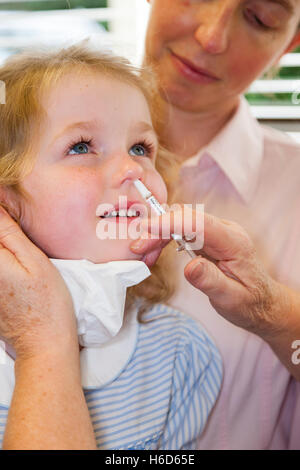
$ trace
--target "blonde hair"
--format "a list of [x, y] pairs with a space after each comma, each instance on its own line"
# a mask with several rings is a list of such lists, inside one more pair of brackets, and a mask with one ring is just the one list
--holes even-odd
[[[42, 93], [50, 89], [69, 71], [97, 72], [133, 86], [142, 92], [150, 108], [154, 129], [158, 132], [161, 125], [153, 100], [155, 85], [152, 72], [144, 69], [141, 77], [140, 69], [130, 64], [126, 59], [92, 49], [85, 40], [76, 45], [56, 51], [38, 50], [30, 50], [11, 57], [0, 69], [0, 78], [6, 85], [6, 104], [0, 106], [0, 186], [18, 197], [31, 198], [22, 187], [22, 179], [32, 170], [34, 163], [34, 152], [32, 135], [39, 130], [45, 116], [45, 112], [42, 107], [40, 98]], [[174, 276], [168, 276], [168, 271], [172, 273], [170, 251], [172, 247], [167, 247], [156, 264], [151, 269], [152, 275], [142, 283], [129, 289], [126, 307], [128, 308], [137, 297], [145, 299], [140, 310], [148, 308], [152, 304], [168, 300], [174, 291]], [[169, 190], [172, 179], [173, 156], [160, 145], [157, 157], [156, 167], [163, 177]], [[19, 222], [19, 215], [6, 205], [12, 216]]]

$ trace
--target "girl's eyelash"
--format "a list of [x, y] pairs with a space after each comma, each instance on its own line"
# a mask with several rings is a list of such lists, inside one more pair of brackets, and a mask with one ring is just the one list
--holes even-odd
[[[79, 138], [77, 138], [71, 141], [68, 145], [64, 153], [66, 155], [68, 155], [71, 150], [72, 150], [74, 146], [81, 144], [87, 144], [88, 146], [92, 146], [93, 144], [93, 139], [90, 137], [86, 137], [82, 136]], [[156, 148], [154, 144], [151, 142], [144, 139], [133, 145], [139, 145], [145, 148], [147, 155], [147, 156], [151, 157], [155, 152]]]
[[77, 138], [70, 142], [67, 147], [65, 151], [66, 156], [73, 148], [76, 145], [84, 143], [90, 146], [91, 145], [93, 144], [93, 139], [89, 137], [88, 138], [81, 136], [79, 139]]
[[150, 157], [154, 154], [155, 150], [155, 146], [152, 142], [148, 141], [145, 139], [141, 140], [143, 141], [138, 142], [135, 144], [133, 145], [139, 145], [144, 147], [146, 151], [148, 156]]

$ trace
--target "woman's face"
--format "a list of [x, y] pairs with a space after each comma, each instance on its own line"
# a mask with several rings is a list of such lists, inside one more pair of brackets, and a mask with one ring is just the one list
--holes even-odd
[[[129, 250], [130, 241], [128, 233], [129, 224], [139, 222], [138, 218], [113, 216], [109, 218], [102, 217], [106, 209], [111, 209], [120, 202], [119, 197], [124, 195], [121, 204], [141, 203], [142, 200], [133, 183], [134, 179], [140, 178], [161, 203], [165, 203], [167, 198], [166, 187], [154, 166], [157, 147], [157, 141], [147, 103], [142, 93], [137, 89], [120, 81], [97, 74], [67, 74], [43, 100], [42, 104], [47, 113], [47, 120], [37, 141], [38, 148], [37, 157], [33, 171], [23, 180], [23, 186], [32, 198], [30, 202], [22, 202], [21, 224], [24, 231], [49, 257], [67, 259], [87, 259], [96, 263], [126, 259], [142, 259]], [[102, 239], [107, 234], [125, 239]], [[122, 205], [125, 210], [129, 205]]]
[[248, 88], [250, 84], [278, 59], [292, 41], [300, 20], [300, 0], [151, 0], [152, 7], [146, 40], [146, 61], [155, 65], [161, 85], [161, 94], [169, 99], [174, 106], [190, 112], [217, 111], [220, 105], [236, 101], [237, 97]]

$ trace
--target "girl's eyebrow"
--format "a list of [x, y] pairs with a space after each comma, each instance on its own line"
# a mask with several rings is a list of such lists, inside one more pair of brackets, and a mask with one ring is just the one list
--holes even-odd
[[149, 123], [142, 121], [140, 121], [140, 122], [136, 124], [135, 129], [136, 131], [141, 132], [146, 132], [150, 134], [151, 133], [155, 141], [158, 143], [158, 138], [156, 133], [154, 129]]
[[[77, 129], [84, 130], [89, 130], [97, 124], [99, 124], [99, 122], [94, 120], [90, 121], [86, 121], [76, 122], [69, 125], [64, 128], [61, 132], [56, 135], [55, 136], [50, 145], [54, 144], [55, 141], [59, 139], [66, 134], [72, 131]], [[154, 129], [149, 123], [142, 121], [135, 126], [136, 131], [143, 132], [151, 133], [153, 136], [154, 140], [158, 143], [158, 138]]]
[[135, 125], [134, 128], [135, 131], [144, 133], [151, 134], [151, 136], [155, 142], [158, 147], [158, 138], [156, 133], [152, 126], [148, 122], [142, 121], [141, 121]]
[[95, 126], [96, 122], [97, 121], [83, 121], [81, 122], [76, 122], [69, 125], [64, 128], [63, 131], [62, 131], [56, 135], [55, 136], [51, 143], [51, 145], [57, 140], [61, 138], [64, 135], [76, 129], [84, 130], [88, 130]]

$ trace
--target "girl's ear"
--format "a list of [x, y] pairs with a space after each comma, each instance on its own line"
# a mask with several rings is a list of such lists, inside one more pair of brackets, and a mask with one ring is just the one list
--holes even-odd
[[297, 32], [292, 41], [285, 52], [286, 53], [291, 52], [298, 46], [300, 46], [300, 29], [298, 28]]

